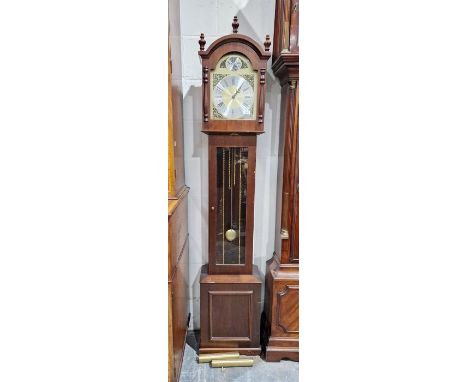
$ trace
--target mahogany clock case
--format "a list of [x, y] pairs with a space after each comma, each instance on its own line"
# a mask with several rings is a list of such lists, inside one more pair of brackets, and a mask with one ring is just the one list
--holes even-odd
[[284, 359], [299, 360], [299, 117], [299, 0], [277, 0], [276, 4], [272, 70], [282, 86], [281, 99], [279, 152], [277, 194], [277, 206], [275, 251], [272, 258], [267, 262], [264, 313], [262, 319], [262, 345], [265, 350], [266, 361], [277, 361]]
[[[236, 351], [242, 354], [257, 355], [261, 353], [260, 336], [261, 293], [262, 280], [257, 267], [253, 265], [253, 241], [256, 152], [257, 134], [264, 133], [265, 75], [271, 42], [267, 36], [263, 47], [248, 36], [237, 34], [238, 18], [234, 17], [232, 34], [219, 38], [205, 51], [205, 35], [201, 34], [199, 42], [203, 81], [203, 121], [202, 132], [209, 135], [208, 140], [209, 153], [208, 157], [209, 177], [208, 240], [209, 262], [201, 268], [200, 283], [200, 353]], [[228, 55], [239, 57], [239, 61], [244, 60], [251, 75], [249, 84], [254, 86], [246, 86], [251, 92], [249, 104], [253, 107], [245, 115], [228, 118], [229, 114], [220, 113], [224, 107], [228, 111], [227, 103], [213, 103], [217, 90], [213, 90], [215, 74], [219, 74], [221, 85], [225, 74], [215, 69], [220, 69], [224, 59]], [[241, 87], [221, 89], [223, 101], [233, 105], [242, 101], [235, 99]], [[238, 257], [233, 256], [232, 248], [238, 249]], [[240, 178], [230, 176], [233, 172], [237, 173]], [[242, 76], [232, 74], [231, 78]], [[236, 209], [231, 209], [234, 202]], [[221, 110], [214, 111], [219, 106]]]

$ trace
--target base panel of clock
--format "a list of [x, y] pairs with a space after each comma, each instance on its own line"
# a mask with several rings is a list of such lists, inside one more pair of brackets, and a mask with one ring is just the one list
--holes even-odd
[[289, 348], [284, 347], [266, 346], [265, 359], [268, 362], [278, 362], [284, 360], [299, 361], [299, 347], [295, 347]]
[[225, 353], [228, 352], [237, 352], [242, 355], [255, 356], [260, 355], [261, 353], [261, 347], [255, 348], [243, 348], [228, 347], [224, 348], [200, 348], [199, 350], [199, 354]]
[[262, 281], [256, 265], [251, 275], [207, 275], [207, 267], [203, 266], [201, 271], [200, 282], [200, 353], [238, 351], [242, 354], [259, 355], [261, 350], [260, 339], [260, 321], [261, 289]]
[[264, 348], [266, 361], [278, 361], [282, 359], [287, 359], [297, 361], [299, 360], [299, 266], [296, 264], [281, 264], [279, 257], [275, 254], [267, 263], [267, 269], [265, 279], [265, 296], [264, 313], [262, 317], [261, 333], [262, 339], [262, 347]]

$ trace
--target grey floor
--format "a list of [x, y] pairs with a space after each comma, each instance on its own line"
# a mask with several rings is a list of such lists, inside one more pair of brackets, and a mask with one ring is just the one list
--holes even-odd
[[284, 360], [279, 362], [266, 362], [258, 356], [254, 357], [254, 365], [251, 367], [225, 368], [211, 368], [209, 363], [198, 364], [197, 359], [197, 337], [198, 333], [193, 332], [189, 332], [187, 336], [187, 341], [180, 378], [180, 382], [298, 382], [299, 366], [299, 362], [288, 361]]

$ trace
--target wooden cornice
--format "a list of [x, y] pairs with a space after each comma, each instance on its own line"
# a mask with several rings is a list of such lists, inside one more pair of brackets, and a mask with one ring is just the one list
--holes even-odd
[[244, 44], [248, 46], [263, 60], [267, 60], [271, 57], [271, 52], [265, 51], [263, 47], [258, 43], [254, 40], [248, 36], [240, 34], [234, 33], [219, 38], [212, 43], [207, 50], [201, 50], [197, 53], [203, 58], [209, 58], [213, 51], [215, 51], [221, 46], [225, 44], [234, 43], [239, 43]]
[[288, 81], [293, 80], [299, 80], [299, 53], [293, 53], [285, 52], [280, 54], [280, 55], [272, 65], [272, 69], [275, 75], [279, 78], [281, 85]]

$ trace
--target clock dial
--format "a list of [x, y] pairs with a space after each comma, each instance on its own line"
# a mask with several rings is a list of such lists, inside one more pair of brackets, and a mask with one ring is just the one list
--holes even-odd
[[224, 119], [231, 120], [254, 120], [256, 117], [256, 93], [257, 95], [256, 84], [257, 74], [252, 68], [250, 61], [245, 56], [238, 54], [228, 54], [220, 59], [215, 69], [211, 73], [211, 118], [220, 120]]
[[213, 90], [213, 94], [214, 106], [220, 115], [221, 114], [224, 118], [235, 119], [251, 118], [253, 114], [254, 91], [252, 87], [246, 79], [240, 76], [229, 75], [220, 80]]

